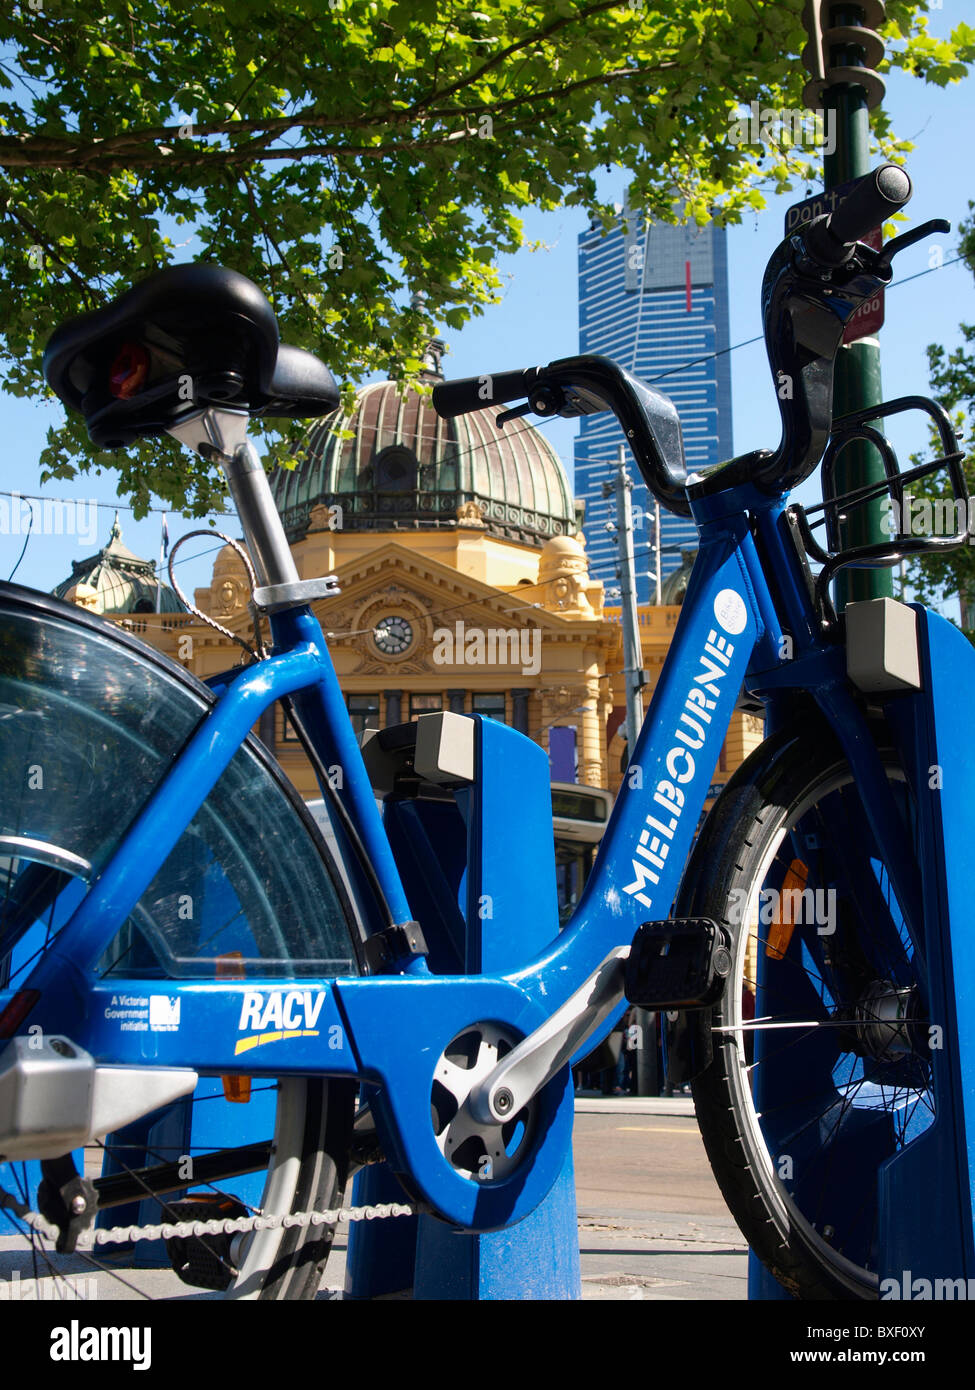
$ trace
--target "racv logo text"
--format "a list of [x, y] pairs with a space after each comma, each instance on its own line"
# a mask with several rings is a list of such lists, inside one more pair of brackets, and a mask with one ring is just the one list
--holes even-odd
[[269, 1043], [296, 1037], [319, 1036], [317, 1025], [327, 993], [320, 990], [267, 991], [249, 990], [244, 992], [238, 1028], [239, 1033], [254, 1029], [252, 1034], [237, 1041], [235, 1055]]
[[[669, 778], [658, 781], [653, 792], [654, 809], [646, 816], [632, 860], [634, 880], [622, 889], [647, 909], [653, 908], [653, 889], [658, 885], [685, 807], [685, 786], [693, 781], [699, 766], [694, 756], [705, 748], [714, 712], [735, 646], [713, 628], [709, 633], [674, 733], [672, 744], [663, 761]], [[724, 590], [715, 601], [715, 612], [721, 625], [734, 634], [743, 630], [748, 617], [743, 601], [733, 590]], [[714, 760], [707, 764], [709, 772]]]

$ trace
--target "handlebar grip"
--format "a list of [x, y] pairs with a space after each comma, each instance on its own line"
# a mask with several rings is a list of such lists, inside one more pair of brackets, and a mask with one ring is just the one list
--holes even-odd
[[836, 239], [847, 244], [858, 241], [906, 205], [912, 195], [912, 183], [906, 172], [899, 166], [889, 163], [879, 167], [860, 181], [829, 218], [829, 230]]
[[913, 194], [911, 180], [904, 170], [896, 165], [889, 163], [879, 167], [858, 181], [848, 195], [832, 213], [809, 224], [806, 236], [806, 247], [813, 259], [825, 266], [839, 266], [848, 260], [853, 246], [904, 206]]
[[432, 390], [432, 401], [435, 409], [441, 417], [447, 419], [527, 397], [537, 375], [537, 367], [514, 371], [453, 380], [440, 383]]

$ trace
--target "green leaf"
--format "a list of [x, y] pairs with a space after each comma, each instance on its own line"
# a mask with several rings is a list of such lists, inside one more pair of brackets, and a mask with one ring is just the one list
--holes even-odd
[[[607, 167], [658, 217], [671, 216], [674, 183], [686, 190], [689, 216], [733, 221], [764, 206], [765, 193], [809, 176], [806, 150], [757, 162], [757, 151], [727, 141], [729, 113], [740, 102], [785, 109], [803, 101], [801, 0], [652, 0], [608, 6], [575, 0], [528, 6], [517, 0], [476, 0], [477, 10], [447, 12], [437, 0], [320, 0], [305, 6], [258, 5], [255, 0], [214, 0], [191, 6], [136, 0], [85, 10], [51, 3], [28, 23], [14, 16], [6, 28], [0, 91], [0, 199], [19, 210], [49, 245], [40, 270], [19, 252], [29, 233], [8, 220], [9, 253], [0, 264], [0, 389], [47, 399], [40, 358], [44, 342], [58, 322], [99, 305], [172, 259], [203, 259], [234, 266], [265, 289], [279, 317], [282, 337], [342, 366], [345, 392], [393, 360], [416, 363], [416, 315], [403, 308], [413, 288], [424, 289], [424, 320], [457, 330], [499, 301], [501, 259], [522, 245], [521, 208], [582, 208], [609, 227], [616, 217], [597, 196]], [[199, 516], [224, 495], [214, 467], [157, 439], [109, 460], [93, 451], [82, 424], [73, 416], [52, 433], [41, 462], [52, 478], [117, 464], [120, 490], [145, 506], [152, 493]], [[937, 86], [956, 84], [975, 60], [975, 27], [959, 22], [947, 36], [940, 16], [911, 0], [888, 0], [889, 64]], [[873, 113], [874, 139], [885, 157], [905, 151], [885, 111]], [[196, 137], [159, 139], [177, 107], [195, 120]], [[269, 447], [286, 454], [290, 432], [268, 425]], [[955, 386], [966, 365], [944, 360]]]

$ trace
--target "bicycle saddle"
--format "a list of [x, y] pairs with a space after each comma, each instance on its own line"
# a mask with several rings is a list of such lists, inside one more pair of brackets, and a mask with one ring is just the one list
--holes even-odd
[[209, 263], [164, 268], [125, 292], [108, 305], [59, 325], [45, 348], [43, 363], [46, 379], [66, 407], [83, 413], [92, 442], [104, 448], [122, 448], [143, 437], [163, 433], [181, 418], [208, 405], [232, 406], [254, 415], [309, 417], [327, 414], [337, 406], [340, 395], [331, 371], [309, 352], [280, 344], [275, 314], [260, 288], [240, 273]]

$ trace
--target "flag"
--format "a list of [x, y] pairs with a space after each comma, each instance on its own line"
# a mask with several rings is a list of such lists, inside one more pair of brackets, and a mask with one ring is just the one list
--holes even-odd
[[159, 614], [162, 610], [162, 602], [163, 574], [169, 549], [169, 536], [167, 520], [167, 514], [162, 512], [161, 533], [160, 556], [157, 577], [155, 600], [155, 611]]

